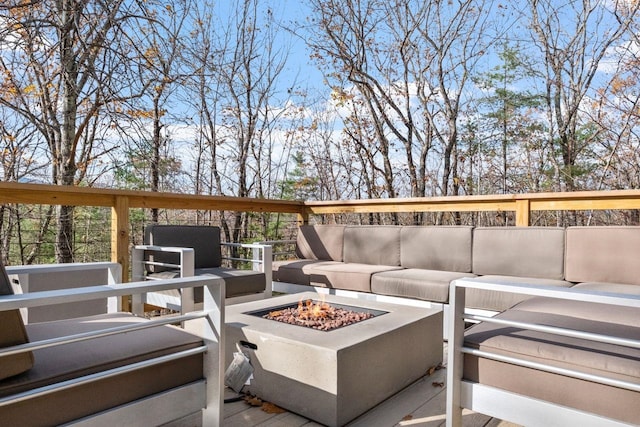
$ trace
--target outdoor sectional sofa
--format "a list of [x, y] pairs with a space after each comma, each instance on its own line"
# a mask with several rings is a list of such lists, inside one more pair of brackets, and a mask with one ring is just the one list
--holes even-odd
[[599, 226], [558, 228], [530, 227], [403, 227], [304, 226], [297, 237], [297, 253], [302, 259], [274, 263], [274, 278], [314, 286], [353, 290], [363, 294], [390, 295], [442, 304], [449, 311], [444, 333], [448, 341], [447, 426], [461, 426], [463, 407], [518, 424], [536, 426], [567, 426], [637, 425], [640, 420], [640, 263], [640, 227]]
[[[610, 282], [606, 275], [609, 267], [605, 265], [587, 270], [581, 268], [585, 262], [581, 252], [599, 243], [599, 237], [591, 235], [598, 227], [571, 227], [567, 229], [555, 227], [480, 227], [458, 226], [368, 226], [306, 225], [300, 227], [296, 242], [297, 259], [273, 262], [273, 279], [278, 282], [351, 291], [426, 301], [437, 304], [448, 304], [449, 286], [454, 279], [477, 277], [489, 282], [523, 283], [562, 287], [572, 287], [579, 281], [597, 287], [599, 282]], [[476, 290], [469, 290], [466, 301], [468, 308], [499, 312], [525, 299], [522, 295]], [[613, 240], [620, 240], [619, 249], [630, 235], [640, 236], [640, 228], [618, 228]], [[640, 284], [639, 277], [624, 277], [622, 284]], [[631, 249], [631, 254], [640, 255], [640, 246]], [[614, 228], [603, 229], [607, 233]]]

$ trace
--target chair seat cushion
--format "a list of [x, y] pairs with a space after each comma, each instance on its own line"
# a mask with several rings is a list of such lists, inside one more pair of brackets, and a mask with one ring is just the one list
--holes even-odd
[[[226, 298], [257, 293], [264, 292], [266, 285], [266, 278], [264, 273], [251, 270], [240, 270], [221, 267], [215, 268], [201, 268], [194, 271], [194, 276], [210, 275], [224, 278], [226, 287]], [[168, 270], [162, 272], [149, 274], [148, 277], [154, 279], [171, 279], [180, 277], [180, 270]], [[194, 299], [195, 303], [203, 303], [203, 289], [199, 287], [194, 289]], [[179, 290], [173, 290], [157, 292], [159, 294], [164, 294], [179, 298]]]
[[[42, 349], [34, 351], [35, 365], [31, 370], [0, 382], [0, 397], [6, 396], [103, 371], [201, 346], [203, 339], [172, 326], [164, 326]], [[202, 379], [203, 375], [202, 354], [195, 355], [90, 383], [2, 407], [2, 423], [6, 425], [55, 425], [66, 422]], [[31, 340], [35, 341], [147, 321], [125, 313], [116, 313], [59, 321], [26, 325]]]
[[416, 269], [405, 269], [401, 270], [394, 270], [373, 274], [371, 281], [371, 291], [377, 294], [397, 296], [424, 300], [443, 303], [447, 303], [449, 295], [449, 285], [452, 280], [468, 277], [475, 277], [475, 274], [467, 273], [453, 272], [436, 270]]

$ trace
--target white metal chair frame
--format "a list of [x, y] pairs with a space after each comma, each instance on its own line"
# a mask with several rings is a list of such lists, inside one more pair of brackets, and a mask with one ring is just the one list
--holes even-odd
[[202, 409], [203, 425], [222, 425], [223, 414], [225, 361], [224, 356], [225, 341], [224, 324], [225, 288], [223, 279], [203, 276], [164, 280], [115, 284], [0, 296], [0, 311], [41, 306], [51, 304], [86, 301], [98, 298], [114, 298], [119, 301], [121, 296], [174, 289], [189, 289], [202, 286], [204, 290], [203, 310], [146, 322], [141, 325], [130, 325], [24, 344], [0, 349], [0, 357], [38, 349], [110, 335], [121, 334], [134, 330], [184, 322], [185, 329], [203, 338], [204, 346], [136, 363], [102, 372], [9, 396], [0, 399], [0, 411], [3, 406], [101, 379], [113, 375], [120, 374], [198, 353], [203, 353], [205, 380], [147, 398], [142, 402], [135, 402], [84, 419], [73, 425], [123, 425], [134, 421], [146, 426], [163, 424]]
[[478, 322], [491, 322], [566, 336], [570, 336], [590, 340], [640, 348], [640, 340], [632, 340], [561, 328], [511, 321], [465, 313], [465, 289], [479, 289], [508, 292], [535, 296], [612, 305], [612, 310], [616, 306], [640, 308], [640, 296], [597, 292], [575, 289], [521, 284], [485, 283], [472, 279], [461, 279], [453, 281], [450, 288], [449, 309], [447, 383], [447, 427], [458, 427], [462, 425], [462, 409], [465, 408], [501, 419], [529, 426], [559, 426], [574, 425], [599, 427], [604, 426], [625, 426], [629, 424], [600, 416], [473, 382], [463, 380], [463, 359], [464, 353], [582, 379], [640, 392], [640, 385], [603, 376], [598, 376], [573, 370], [560, 368], [471, 348], [464, 346], [464, 329], [465, 321]]

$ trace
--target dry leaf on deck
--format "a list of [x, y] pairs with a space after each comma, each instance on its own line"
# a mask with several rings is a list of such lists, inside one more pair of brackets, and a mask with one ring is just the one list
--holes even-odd
[[246, 396], [244, 400], [245, 400], [245, 402], [251, 406], [258, 407], [262, 406], [263, 404], [262, 400], [260, 398], [253, 396]]
[[434, 382], [431, 384], [435, 387], [444, 387], [445, 383], [443, 382]]
[[408, 421], [413, 419], [413, 415], [410, 414], [405, 416], [402, 419], [402, 421]]
[[286, 412], [285, 410], [281, 408], [276, 405], [269, 402], [264, 402], [262, 405], [261, 409], [265, 412], [271, 414], [278, 414]]

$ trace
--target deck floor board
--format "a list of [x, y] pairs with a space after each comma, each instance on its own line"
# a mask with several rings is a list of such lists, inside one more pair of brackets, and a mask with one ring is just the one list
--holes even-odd
[[[411, 426], [428, 427], [439, 427], [445, 425], [446, 387], [442, 386], [446, 381], [446, 367], [423, 377], [396, 394], [349, 423], [347, 427], [407, 427]], [[260, 407], [253, 407], [242, 401], [225, 404], [225, 427], [322, 427], [322, 425], [307, 419], [302, 416], [288, 412], [277, 414], [264, 412]], [[509, 423], [480, 414], [463, 411], [463, 427], [518, 427], [514, 424]], [[236, 394], [228, 390], [225, 397], [232, 397]], [[446, 343], [443, 347], [444, 360], [446, 360]]]

